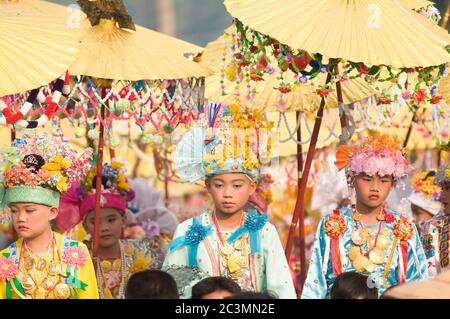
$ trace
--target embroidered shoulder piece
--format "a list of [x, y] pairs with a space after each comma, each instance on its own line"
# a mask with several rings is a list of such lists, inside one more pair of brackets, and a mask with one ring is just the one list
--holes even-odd
[[345, 221], [343, 217], [337, 209], [333, 211], [333, 213], [329, 215], [325, 221], [324, 226], [325, 233], [330, 237], [333, 238], [340, 238], [346, 230], [346, 226]]
[[174, 239], [168, 246], [168, 249], [172, 252], [184, 247], [188, 247], [188, 256], [189, 266], [192, 267], [197, 266], [197, 257], [198, 245], [211, 233], [212, 229], [212, 225], [204, 226], [201, 223], [197, 218], [194, 218], [192, 225], [188, 229], [184, 235]]
[[244, 224], [231, 234], [227, 241], [228, 243], [232, 244], [244, 235], [249, 234], [250, 250], [250, 254], [253, 255], [261, 251], [261, 246], [259, 236], [260, 236], [259, 231], [264, 227], [270, 217], [266, 214], [260, 214], [255, 210], [250, 210], [247, 214]]

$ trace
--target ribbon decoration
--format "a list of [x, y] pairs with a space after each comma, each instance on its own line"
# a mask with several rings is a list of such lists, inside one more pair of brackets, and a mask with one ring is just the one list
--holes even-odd
[[169, 251], [173, 252], [183, 247], [187, 246], [188, 252], [188, 263], [189, 267], [198, 267], [197, 259], [198, 247], [201, 241], [212, 232], [212, 225], [204, 226], [201, 223], [197, 218], [194, 218], [192, 224], [187, 231], [185, 235], [175, 238], [168, 246]]
[[329, 215], [324, 224], [324, 229], [326, 234], [330, 237], [331, 241], [332, 272], [337, 276], [342, 273], [341, 258], [339, 246], [340, 238], [346, 229], [345, 219], [341, 216], [339, 210], [335, 209], [332, 214]]
[[249, 210], [244, 224], [231, 234], [227, 241], [229, 244], [233, 244], [237, 240], [243, 236], [248, 233], [249, 234], [250, 256], [260, 252], [261, 248], [259, 232], [265, 225], [269, 218], [267, 214], [260, 215], [256, 210]]

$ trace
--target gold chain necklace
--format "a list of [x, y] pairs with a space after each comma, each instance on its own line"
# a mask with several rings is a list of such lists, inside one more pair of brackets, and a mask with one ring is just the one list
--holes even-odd
[[384, 209], [377, 215], [378, 225], [378, 229], [375, 235], [372, 235], [370, 231], [361, 223], [361, 219], [362, 215], [354, 209], [352, 218], [353, 218], [355, 225], [355, 229], [352, 233], [351, 237], [352, 245], [349, 250], [349, 258], [352, 263], [354, 269], [358, 272], [367, 272], [372, 273], [375, 269], [375, 265], [379, 265], [384, 264], [385, 254], [385, 250], [390, 246], [391, 242], [389, 238], [389, 230], [383, 226], [385, 219]]

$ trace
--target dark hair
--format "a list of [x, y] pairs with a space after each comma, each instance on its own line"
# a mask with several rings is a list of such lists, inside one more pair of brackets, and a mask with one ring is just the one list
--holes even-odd
[[278, 299], [278, 297], [274, 294], [267, 292], [255, 292], [248, 291], [239, 293], [235, 294], [231, 295], [233, 296], [226, 297], [223, 299]]
[[369, 287], [368, 283], [370, 280], [368, 276], [355, 272], [345, 272], [336, 277], [335, 281], [331, 289], [330, 294], [331, 299], [354, 299], [358, 298], [367, 299], [378, 299], [378, 291], [376, 287]]
[[215, 291], [225, 290], [233, 294], [241, 292], [241, 289], [239, 285], [231, 279], [224, 277], [216, 276], [218, 277], [209, 277], [202, 280], [195, 284], [192, 288], [192, 299], [201, 299], [202, 297]]
[[174, 278], [169, 274], [160, 270], [147, 270], [135, 273], [129, 278], [126, 288], [125, 295], [125, 299], [179, 299], [178, 289]]

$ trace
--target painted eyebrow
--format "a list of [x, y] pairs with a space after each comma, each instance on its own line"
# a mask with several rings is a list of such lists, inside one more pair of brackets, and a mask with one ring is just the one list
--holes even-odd
[[118, 217], [115, 213], [111, 213], [107, 215], [106, 218], [117, 217]]

